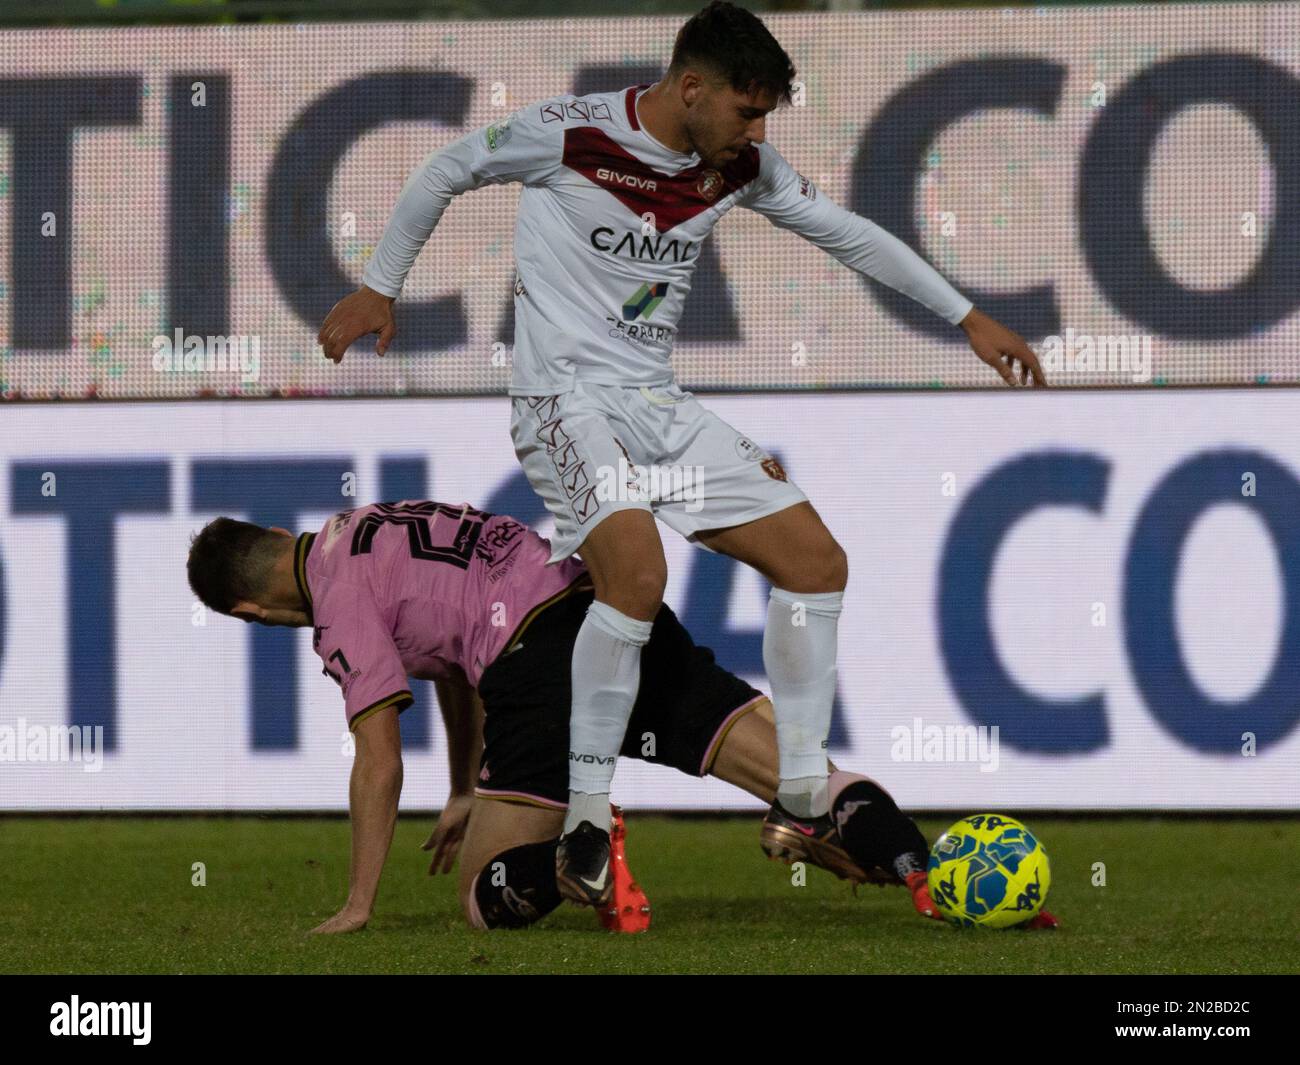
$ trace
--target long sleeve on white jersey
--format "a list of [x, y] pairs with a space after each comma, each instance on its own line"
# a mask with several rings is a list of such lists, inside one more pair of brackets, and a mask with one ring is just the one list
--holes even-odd
[[542, 184], [559, 166], [563, 151], [562, 129], [539, 122], [537, 104], [520, 110], [500, 122], [476, 130], [429, 154], [406, 182], [381, 239], [363, 272], [363, 284], [394, 299], [399, 295], [410, 269], [453, 196], [485, 185], [518, 182], [528, 185]]
[[796, 172], [777, 150], [764, 142], [758, 145], [761, 169], [751, 191], [740, 203], [768, 217], [774, 224], [793, 231], [824, 250], [851, 269], [871, 277], [908, 296], [951, 323], [958, 324], [973, 307], [941, 274], [905, 243], [867, 219], [840, 206], [819, 194], [812, 182]]

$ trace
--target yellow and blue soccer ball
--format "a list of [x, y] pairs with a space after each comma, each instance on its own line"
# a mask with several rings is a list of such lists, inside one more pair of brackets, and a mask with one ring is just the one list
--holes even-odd
[[1008, 928], [1031, 920], [1041, 909], [1050, 885], [1050, 865], [1042, 843], [1022, 824], [1013, 818], [992, 814], [981, 814], [963, 818], [947, 830], [932, 847], [927, 866], [929, 893], [945, 919], [956, 925]]

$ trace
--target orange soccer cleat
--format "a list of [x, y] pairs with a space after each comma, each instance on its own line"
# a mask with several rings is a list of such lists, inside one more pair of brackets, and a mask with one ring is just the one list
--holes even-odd
[[1060, 928], [1059, 920], [1045, 909], [1040, 909], [1036, 916], [1020, 927], [1030, 930], [1055, 930]]
[[945, 920], [932, 899], [928, 889], [928, 877], [925, 871], [918, 870], [909, 874], [906, 879], [906, 885], [911, 895], [914, 907], [920, 915], [941, 921]]
[[610, 864], [613, 880], [612, 897], [608, 905], [596, 909], [602, 927], [610, 931], [632, 934], [647, 931], [651, 922], [651, 909], [646, 895], [633, 878], [626, 861], [625, 848], [626, 831], [621, 809], [611, 805]]

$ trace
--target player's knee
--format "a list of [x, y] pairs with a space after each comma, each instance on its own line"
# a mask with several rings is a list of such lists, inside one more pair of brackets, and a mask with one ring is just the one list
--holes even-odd
[[836, 540], [828, 536], [826, 545], [817, 557], [818, 582], [821, 586], [820, 590], [828, 592], [842, 591], [847, 587], [848, 575], [848, 558], [846, 553]]
[[666, 565], [661, 565], [654, 561], [638, 562], [622, 567], [610, 578], [602, 582], [596, 582], [596, 598], [609, 604], [629, 616], [641, 620], [653, 620], [662, 602], [667, 580]]
[[843, 591], [847, 587], [848, 575], [848, 555], [828, 531], [811, 543], [790, 552], [781, 566], [773, 570], [765, 571], [770, 581], [777, 586], [795, 592], [814, 594]]
[[555, 880], [555, 839], [511, 848], [488, 860], [462, 891], [461, 903], [467, 920], [474, 927], [484, 929], [528, 927], [558, 907], [561, 900]]
[[634, 598], [643, 606], [645, 612], [653, 616], [661, 605], [666, 588], [667, 576], [666, 564], [661, 565], [657, 562], [649, 562], [638, 566], [629, 579], [629, 589]]

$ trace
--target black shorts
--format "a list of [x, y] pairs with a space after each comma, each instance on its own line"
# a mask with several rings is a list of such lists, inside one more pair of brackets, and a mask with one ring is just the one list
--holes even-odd
[[[566, 807], [569, 793], [568, 765], [572, 651], [594, 593], [589, 588], [569, 593], [540, 612], [514, 640], [518, 648], [498, 656], [483, 672], [478, 689], [485, 708], [484, 749], [476, 795], [556, 807]], [[625, 756], [670, 766], [697, 778], [707, 774], [729, 728], [764, 695], [716, 663], [711, 649], [696, 645], [666, 603], [654, 620], [650, 641], [642, 648], [640, 684], [621, 754]]]

